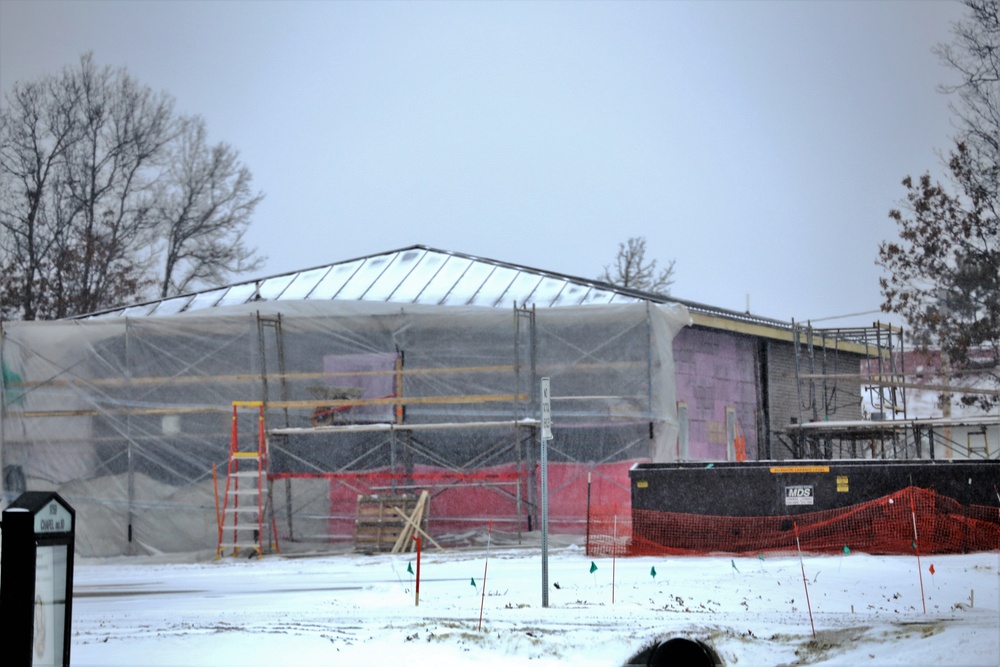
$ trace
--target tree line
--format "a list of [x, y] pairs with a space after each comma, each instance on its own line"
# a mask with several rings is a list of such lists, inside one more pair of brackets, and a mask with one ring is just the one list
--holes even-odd
[[[952, 96], [950, 105], [956, 126], [954, 144], [943, 158], [948, 182], [935, 182], [927, 172], [917, 178], [904, 177], [905, 200], [888, 214], [896, 226], [900, 238], [879, 244], [877, 263], [886, 270], [880, 281], [884, 311], [900, 314], [908, 323], [916, 349], [939, 352], [950, 375], [971, 372], [981, 377], [990, 377], [1000, 389], [1000, 2], [996, 0], [966, 0], [966, 16], [953, 26], [953, 42], [934, 49], [943, 64], [958, 75], [958, 83], [941, 87], [941, 91]], [[997, 403], [998, 396], [967, 396], [962, 400], [988, 409]]]
[[125, 70], [99, 66], [89, 52], [74, 65], [34, 81], [17, 82], [4, 98], [0, 113], [0, 315], [5, 319], [56, 319], [93, 312], [143, 298], [172, 296], [202, 285], [221, 284], [230, 275], [259, 269], [265, 259], [243, 241], [254, 211], [264, 196], [252, 188], [252, 176], [234, 148], [223, 142], [210, 144], [203, 118], [175, 113], [173, 98], [141, 84]]

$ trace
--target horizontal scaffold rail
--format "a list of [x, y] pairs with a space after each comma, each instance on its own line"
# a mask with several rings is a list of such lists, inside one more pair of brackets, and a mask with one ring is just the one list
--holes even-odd
[[811, 431], [829, 431], [848, 430], [871, 431], [890, 431], [918, 427], [988, 426], [1000, 423], [1000, 417], [986, 415], [982, 416], [943, 418], [917, 418], [886, 420], [819, 421], [815, 422], [806, 422], [789, 427], [788, 432], [800, 430]]
[[288, 401], [268, 401], [266, 407], [274, 409], [285, 409], [327, 407], [351, 407], [406, 404], [410, 405], [419, 404], [462, 404], [496, 402], [524, 401], [528, 399], [528, 394], [478, 394], [474, 395], [388, 397], [364, 399], [340, 399]]
[[[40, 387], [89, 387], [167, 385], [210, 383], [260, 382], [264, 377], [269, 383], [292, 380], [317, 380], [342, 377], [355, 377], [389, 375], [405, 377], [412, 376], [511, 372], [526, 370], [521, 365], [488, 365], [466, 367], [393, 369], [362, 371], [347, 371], [253, 374], [213, 375], [183, 375], [123, 378], [59, 379], [8, 381], [5, 385], [10, 388], [34, 389]], [[609, 369], [645, 366], [646, 361], [619, 361], [615, 362], [584, 364], [572, 364], [573, 370], [584, 370], [603, 371]], [[540, 366], [539, 371], [554, 372]]]
[[[415, 472], [358, 471], [338, 472], [282, 472], [269, 474], [269, 478], [274, 480], [290, 478], [315, 479], [358, 479], [358, 478], [394, 481], [411, 481], [423, 483], [427, 486], [438, 485], [434, 483], [460, 478], [466, 480], [481, 480], [474, 485], [483, 486], [493, 481], [498, 485], [508, 485], [522, 479], [529, 478], [534, 474], [529, 470], [523, 470], [505, 473], [491, 472], [473, 472], [466, 470], [453, 469], [446, 472], [423, 473]], [[392, 486], [369, 486], [371, 490], [393, 488]], [[394, 488], [401, 488], [399, 484]]]
[[[33, 388], [43, 386], [57, 387], [78, 386], [132, 386], [200, 383], [211, 382], [229, 383], [238, 382], [259, 382], [263, 376], [259, 374], [213, 375], [186, 375], [120, 378], [122, 377], [66, 380], [51, 379], [40, 381], [24, 381], [8, 382], [8, 387]], [[267, 381], [296, 380], [311, 380], [341, 377], [377, 376], [382, 375], [405, 376], [473, 373], [511, 372], [522, 369], [520, 366], [509, 365], [490, 365], [446, 368], [388, 369], [384, 370], [313, 372], [304, 373], [266, 374]]]
[[312, 427], [281, 427], [267, 430], [269, 434], [278, 435], [307, 434], [318, 434], [336, 432], [408, 431], [420, 431], [477, 428], [516, 427], [538, 427], [541, 422], [536, 419], [521, 419], [515, 420], [460, 422], [418, 423], [401, 424], [391, 423], [347, 424]]
[[[799, 375], [800, 379], [821, 380], [855, 380], [861, 384], [910, 389], [917, 389], [947, 393], [964, 393], [994, 396], [1000, 395], [1000, 390], [994, 389], [971, 387], [953, 384], [932, 384], [892, 379], [892, 375], [839, 374], [812, 373]], [[904, 377], [903, 373], [897, 373], [895, 377]]]
[[[408, 396], [362, 399], [320, 399], [296, 401], [270, 401], [263, 404], [269, 409], [308, 409], [320, 407], [349, 407], [383, 405], [468, 404], [499, 402], [525, 401], [529, 398], [527, 394], [480, 394], [476, 395], [432, 396]], [[116, 414], [127, 415], [181, 414], [192, 413], [206, 413], [210, 412], [227, 413], [232, 410], [233, 403], [222, 406], [169, 406], [147, 407], [125, 407], [106, 409], [55, 410], [47, 411], [27, 411], [19, 414], [25, 417], [39, 418], [108, 415]], [[260, 402], [246, 401], [236, 403], [257, 404]]]

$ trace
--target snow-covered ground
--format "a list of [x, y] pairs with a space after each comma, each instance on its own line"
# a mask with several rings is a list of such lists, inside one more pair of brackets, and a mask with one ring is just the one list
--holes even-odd
[[815, 631], [814, 639], [799, 558], [795, 555], [758, 558], [592, 558], [572, 542], [549, 548], [549, 607], [542, 607], [540, 550], [537, 545], [426, 551], [422, 555], [419, 606], [414, 592], [415, 555], [306, 555], [175, 562], [165, 558], [84, 560], [75, 567], [71, 662], [75, 665], [265, 665], [287, 667], [294, 665], [529, 665], [620, 666], [658, 638], [683, 637], [701, 639], [713, 647], [726, 665], [1000, 665], [1000, 553], [922, 557], [920, 571], [913, 556], [805, 555], [803, 561]]

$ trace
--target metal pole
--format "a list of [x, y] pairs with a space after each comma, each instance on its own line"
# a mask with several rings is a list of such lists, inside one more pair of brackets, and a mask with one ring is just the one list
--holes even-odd
[[547, 443], [552, 438], [551, 427], [550, 380], [547, 376], [540, 381], [541, 442], [540, 453], [541, 472], [542, 554], [542, 607], [548, 607], [548, 493]]
[[416, 560], [417, 566], [416, 570], [415, 591], [415, 606], [419, 606], [420, 579], [421, 561], [421, 539], [418, 535], [412, 538], [416, 543]]
[[[127, 538], [126, 551], [127, 555], [135, 555], [133, 528], [135, 516], [134, 512], [135, 490], [132, 430], [132, 415], [131, 402], [126, 411], [127, 478]], [[130, 320], [126, 317], [125, 324], [125, 378], [126, 396], [134, 396], [131, 385], [131, 378], [132, 374], [130, 353], [131, 349]]]
[[[7, 414], [7, 400], [5, 386], [7, 382], [1, 381], [7, 379], [4, 376], [0, 381], [0, 510], [6, 505], [6, 491], [3, 472], [4, 468], [5, 430], [5, 425]], [[7, 370], [2, 361], [5, 337], [2, 317], [0, 317], [0, 366], [4, 372]]]
[[585, 553], [590, 556], [590, 534], [591, 512], [591, 482], [592, 472], [588, 470], [587, 479], [587, 512], [586, 519], [585, 542]]
[[542, 607], [547, 608], [549, 603], [548, 596], [548, 482], [547, 459], [547, 439], [543, 438], [541, 442], [541, 451], [540, 455], [541, 471], [541, 525], [542, 535], [541, 539], [542, 557]]

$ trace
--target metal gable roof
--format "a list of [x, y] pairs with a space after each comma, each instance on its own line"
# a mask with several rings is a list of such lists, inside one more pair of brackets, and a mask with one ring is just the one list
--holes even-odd
[[136, 317], [166, 315], [230, 305], [262, 301], [299, 300], [338, 300], [381, 301], [406, 304], [446, 305], [467, 305], [484, 307], [511, 306], [516, 303], [545, 307], [636, 302], [644, 299], [642, 294], [597, 281], [582, 279], [483, 258], [416, 245], [401, 249], [294, 272], [238, 283], [228, 286], [84, 315], [79, 317]]
[[517, 303], [541, 308], [598, 304], [618, 304], [645, 301], [683, 304], [695, 317], [695, 324], [741, 331], [747, 326], [769, 330], [790, 330], [787, 322], [627, 288], [603, 282], [420, 245], [405, 248], [187, 294], [83, 315], [72, 319], [161, 316], [252, 302], [290, 300], [330, 300], [379, 301], [404, 304], [457, 305], [484, 307], [510, 307]]

